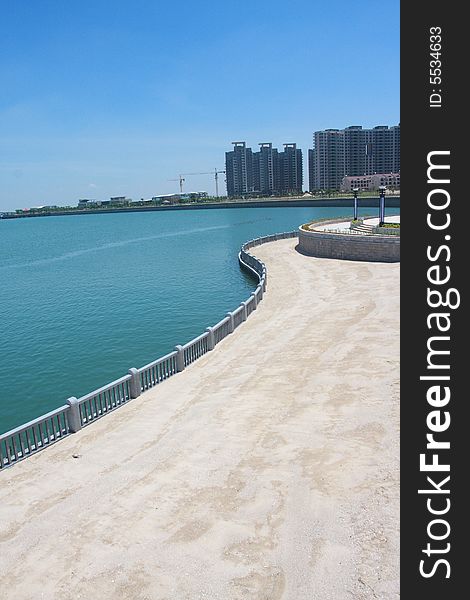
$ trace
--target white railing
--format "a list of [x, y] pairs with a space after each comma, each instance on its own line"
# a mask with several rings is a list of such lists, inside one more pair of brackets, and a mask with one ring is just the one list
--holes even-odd
[[231, 320], [229, 316], [227, 316], [216, 324], [213, 328], [215, 345], [221, 341], [228, 335], [231, 333]]
[[141, 391], [144, 391], [160, 383], [173, 375], [177, 372], [176, 358], [178, 351], [174, 351], [150, 363], [139, 369]]
[[256, 311], [256, 301], [254, 297], [254, 295], [252, 295], [247, 302], [246, 306], [247, 312], [247, 318], [255, 309]]
[[237, 328], [245, 319], [245, 309], [244, 305], [242, 305], [236, 309], [233, 313], [234, 328]]
[[79, 409], [81, 425], [82, 427], [114, 410], [131, 399], [130, 381], [133, 377], [129, 374], [78, 399], [76, 403]]
[[0, 435], [0, 469], [29, 456], [71, 433], [69, 426], [68, 419], [69, 404], [67, 404], [25, 424]]
[[267, 272], [265, 264], [247, 251], [252, 248], [263, 243], [299, 236], [297, 230], [258, 238], [243, 244], [239, 254], [239, 264], [258, 278], [258, 285], [247, 300], [212, 327], [208, 327], [205, 332], [182, 346], [176, 346], [174, 351], [138, 369], [130, 368], [128, 374], [80, 398], [70, 397], [66, 404], [36, 419], [0, 435], [0, 469], [10, 466], [61, 439], [79, 430], [138, 396], [144, 391], [155, 386], [184, 369], [208, 352], [240, 326], [257, 307], [262, 298], [267, 286]]
[[187, 366], [199, 358], [206, 353], [209, 349], [208, 345], [208, 341], [209, 333], [207, 332], [203, 334], [192, 340], [183, 346], [184, 360], [184, 365]]

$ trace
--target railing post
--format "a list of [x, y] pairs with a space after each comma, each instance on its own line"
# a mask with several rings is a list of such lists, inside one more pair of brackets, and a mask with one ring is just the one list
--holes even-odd
[[264, 268], [263, 275], [264, 278], [263, 283], [263, 292], [265, 292], [267, 287], [267, 272]]
[[245, 301], [243, 302], [239, 305], [243, 307], [242, 316], [242, 320], [243, 322], [247, 320], [247, 306]]
[[233, 333], [235, 327], [234, 326], [234, 317], [232, 312], [227, 312], [226, 317], [227, 315], [230, 319], [229, 324], [229, 333]]
[[130, 385], [130, 395], [132, 399], [136, 398], [140, 396], [141, 392], [140, 374], [136, 368], [130, 368], [128, 372], [131, 376]]
[[176, 360], [177, 372], [181, 372], [185, 369], [184, 358], [184, 350], [182, 346], [178, 345], [174, 348], [177, 352]]
[[207, 327], [206, 330], [209, 334], [208, 338], [208, 350], [210, 351], [214, 349], [215, 345], [215, 339], [213, 327]]
[[256, 294], [257, 293], [253, 292], [249, 295], [253, 297], [253, 310], [256, 310], [257, 306], [257, 299]]
[[74, 433], [80, 431], [82, 428], [81, 417], [79, 407], [78, 399], [75, 397], [71, 397], [67, 399], [67, 403], [69, 406], [68, 420], [69, 428], [70, 432]]
[[259, 295], [259, 299], [260, 301], [263, 297], [263, 285], [260, 283], [258, 286], [260, 290]]

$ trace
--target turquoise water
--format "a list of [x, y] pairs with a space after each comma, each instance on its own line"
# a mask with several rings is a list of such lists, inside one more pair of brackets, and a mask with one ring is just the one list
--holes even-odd
[[[80, 396], [125, 374], [130, 366], [139, 367], [172, 350], [176, 344], [188, 341], [222, 318], [248, 296], [255, 286], [255, 281], [239, 269], [237, 255], [240, 245], [253, 237], [293, 229], [303, 222], [316, 218], [345, 215], [351, 211], [344, 208], [250, 208], [68, 216], [0, 221], [0, 433], [58, 407], [71, 395]], [[369, 209], [374, 216], [378, 209]]]

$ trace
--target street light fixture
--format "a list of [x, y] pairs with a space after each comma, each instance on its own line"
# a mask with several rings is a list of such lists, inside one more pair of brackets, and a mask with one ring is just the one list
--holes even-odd
[[383, 226], [383, 225], [385, 221], [385, 193], [386, 187], [382, 185], [379, 188], [380, 199], [379, 200], [379, 226]]
[[358, 217], [358, 193], [359, 189], [357, 188], [355, 188], [352, 190], [354, 194], [354, 209], [353, 220], [356, 221], [357, 221]]

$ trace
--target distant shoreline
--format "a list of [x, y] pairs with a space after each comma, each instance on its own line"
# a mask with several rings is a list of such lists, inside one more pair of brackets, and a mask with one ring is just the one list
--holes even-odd
[[[144, 212], [159, 211], [192, 210], [227, 208], [236, 208], [309, 207], [353, 207], [353, 197], [349, 198], [341, 198], [317, 199], [311, 198], [277, 199], [261, 200], [257, 199], [200, 203], [177, 205], [153, 206], [99, 208], [91, 210], [82, 209], [35, 213], [29, 213], [10, 215], [4, 215], [0, 220], [53, 216], [84, 215], [112, 213]], [[378, 208], [379, 199], [373, 196], [358, 198], [359, 207]], [[400, 208], [400, 196], [386, 197], [386, 205], [389, 207]]]

